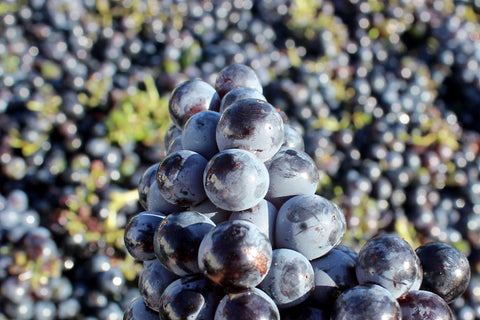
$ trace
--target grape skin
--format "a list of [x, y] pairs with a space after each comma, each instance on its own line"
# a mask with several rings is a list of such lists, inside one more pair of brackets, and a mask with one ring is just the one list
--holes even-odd
[[217, 154], [208, 162], [204, 170], [203, 179], [206, 194], [213, 204], [222, 209], [232, 211], [239, 211], [248, 209], [258, 204], [264, 197], [268, 190], [269, 180], [267, 168], [256, 156], [247, 151], [239, 149], [228, 149]]
[[264, 161], [271, 159], [280, 148], [284, 141], [284, 129], [282, 117], [278, 111], [271, 105], [267, 102], [255, 99], [244, 99], [232, 105], [223, 112], [217, 126], [216, 135], [216, 139], [219, 150], [223, 151], [227, 149], [236, 148], [248, 150]]
[[280, 209], [277, 215], [275, 234], [275, 248], [289, 248], [298, 251], [304, 255], [310, 260], [318, 258], [326, 254], [335, 246], [340, 243], [346, 230], [346, 224], [345, 217], [336, 204], [318, 195], [315, 194], [311, 195], [299, 195], [295, 196], [286, 202]]

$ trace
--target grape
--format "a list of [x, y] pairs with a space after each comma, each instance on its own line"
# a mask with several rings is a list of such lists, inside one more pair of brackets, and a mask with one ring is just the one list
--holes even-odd
[[420, 260], [423, 270], [423, 281], [421, 285], [421, 289], [431, 291], [443, 298], [447, 303], [451, 303], [461, 295], [467, 288], [470, 281], [471, 273], [470, 266], [468, 260], [462, 252], [450, 244], [442, 242], [431, 242], [422, 245], [415, 250]]
[[169, 213], [184, 211], [186, 207], [179, 206], [166, 201], [161, 194], [159, 189], [157, 180], [154, 180], [148, 192], [147, 199], [147, 210], [153, 212], [159, 212], [165, 214], [171, 214]]
[[272, 247], [266, 235], [261, 232], [259, 228], [252, 223], [244, 220], [233, 220], [224, 222], [219, 224], [208, 233], [203, 239], [200, 245], [198, 256], [198, 261], [200, 268], [207, 277], [214, 282], [224, 287], [230, 292], [236, 292], [255, 287], [264, 279], [268, 272], [272, 261]]
[[173, 213], [167, 216], [159, 225], [155, 232], [153, 241], [155, 254], [159, 261], [168, 269], [179, 276], [183, 276], [200, 272], [198, 264], [198, 249], [205, 234], [216, 226], [210, 219], [195, 211], [184, 211], [179, 213]]
[[155, 255], [153, 243], [154, 234], [161, 222], [166, 217], [162, 214], [157, 212], [148, 211], [142, 212], [135, 216], [131, 217], [125, 228], [124, 235], [124, 240], [125, 246], [130, 255], [131, 255], [136, 259], [142, 261], [155, 259]]
[[216, 142], [216, 128], [221, 115], [217, 112], [211, 111], [202, 111], [192, 116], [185, 124], [182, 134], [182, 146], [184, 149], [194, 151], [200, 154], [208, 160], [219, 151]]
[[288, 248], [299, 251], [310, 260], [318, 258], [326, 254], [341, 241], [346, 230], [346, 224], [345, 217], [336, 204], [326, 199], [319, 195], [314, 194], [312, 195], [299, 195], [295, 196], [286, 202], [278, 211], [275, 230], [275, 242], [276, 248]]
[[241, 211], [252, 207], [258, 204], [264, 197], [267, 192], [269, 183], [268, 171], [263, 162], [251, 153], [247, 151], [239, 149], [229, 149], [219, 153], [210, 159], [205, 168], [203, 179], [206, 194], [213, 204], [222, 209], [232, 211]]
[[432, 292], [423, 290], [412, 290], [398, 298], [398, 300], [401, 310], [403, 320], [451, 320], [455, 319], [450, 308], [446, 302], [446, 301], [436, 294]]
[[270, 182], [268, 191], [265, 198], [274, 204], [278, 209], [285, 202], [292, 197], [296, 195], [307, 194], [315, 194], [319, 183], [319, 177], [318, 170], [313, 160], [309, 155], [296, 149], [282, 147], [266, 165], [269, 173]]
[[166, 201], [179, 206], [186, 206], [198, 204], [203, 201], [206, 197], [202, 181], [202, 177], [207, 161], [203, 156], [195, 152], [187, 150], [181, 150], [167, 156], [161, 163], [157, 170], [156, 179], [158, 183], [158, 187], [162, 196]]
[[264, 280], [259, 284], [259, 288], [266, 292], [273, 300], [279, 308], [288, 308], [299, 304], [307, 299], [314, 289], [314, 271], [308, 259], [298, 252], [290, 249], [275, 249], [273, 252], [272, 264], [268, 273]]
[[215, 312], [219, 302], [223, 295], [223, 290], [219, 287], [201, 275], [193, 275], [181, 278], [174, 281], [165, 289], [160, 299], [160, 315], [161, 319], [168, 320], [196, 319], [201, 320], [209, 320], [214, 318]]
[[249, 67], [249, 66], [241, 64], [233, 64], [226, 67], [219, 72], [216, 79], [215, 84], [215, 89], [221, 99], [230, 91], [238, 87], [249, 87], [254, 89], [263, 94], [263, 89], [261, 84], [254, 70]]
[[159, 320], [159, 314], [146, 306], [144, 301], [142, 297], [136, 297], [130, 302], [124, 312], [123, 320]]
[[398, 320], [402, 319], [400, 306], [396, 299], [392, 296], [388, 290], [376, 284], [366, 284], [355, 286], [345, 291], [339, 296], [335, 302], [331, 318], [331, 320], [339, 320], [343, 319], [354, 320]]
[[214, 320], [234, 320], [255, 319], [276, 320], [280, 320], [280, 316], [279, 311], [273, 300], [264, 292], [257, 288], [253, 288], [253, 289], [236, 293], [231, 293], [224, 296], [221, 300], [216, 310]]
[[169, 104], [169, 112], [171, 120], [179, 129], [183, 130], [185, 124], [192, 115], [202, 111], [208, 110], [212, 100], [216, 93], [215, 89], [207, 83], [201, 80], [189, 80], [181, 84], [174, 89], [170, 97]]
[[190, 206], [190, 210], [198, 212], [204, 215], [210, 219], [216, 224], [225, 221], [229, 219], [231, 213], [216, 206], [208, 199], [207, 199], [201, 203], [191, 207]]
[[109, 296], [119, 296], [123, 293], [126, 286], [126, 280], [122, 270], [117, 267], [111, 267], [110, 269], [104, 272], [99, 273], [96, 278], [96, 281], [101, 292]]
[[302, 135], [294, 128], [290, 124], [284, 123], [284, 141], [282, 145], [282, 147], [286, 147], [295, 149], [301, 151], [305, 151], [305, 144]]
[[275, 223], [277, 214], [277, 210], [273, 204], [266, 200], [262, 199], [259, 204], [251, 208], [245, 210], [232, 212], [229, 219], [232, 220], [241, 219], [249, 221], [253, 223], [260, 228], [260, 229], [269, 239], [273, 246], [274, 242]]
[[160, 298], [162, 293], [167, 286], [172, 282], [178, 278], [178, 276], [171, 272], [162, 265], [158, 259], [154, 259], [151, 263], [145, 265], [141, 272], [139, 276], [138, 283], [138, 287], [141, 295], [144, 300], [145, 304], [154, 311], [158, 312], [160, 308]]
[[284, 141], [284, 129], [282, 117], [278, 111], [271, 105], [267, 102], [255, 99], [246, 99], [238, 102], [232, 105], [226, 110], [222, 114], [217, 126], [216, 139], [219, 150], [224, 150], [234, 148], [238, 148], [247, 150], [253, 153], [263, 161], [269, 160], [280, 148]]
[[223, 114], [224, 110], [233, 104], [242, 100], [249, 99], [255, 99], [264, 101], [268, 101], [267, 100], [262, 93], [257, 90], [253, 88], [247, 87], [237, 87], [228, 92], [222, 99], [221, 102], [219, 112]]
[[393, 234], [389, 234], [376, 237], [369, 240], [360, 250], [356, 267], [356, 272], [357, 278], [360, 284], [369, 283], [376, 283], [388, 289], [393, 296], [397, 298], [407, 292], [415, 282], [418, 274], [423, 273], [414, 250], [407, 242], [398, 236]]
[[157, 164], [152, 165], [145, 170], [138, 185], [139, 202], [144, 209], [148, 210], [147, 198], [151, 187], [156, 178], [156, 172], [158, 168], [159, 164], [160, 163], [155, 163]]
[[353, 256], [343, 250], [342, 248], [348, 248], [341, 245], [339, 245], [323, 256], [311, 261], [311, 264], [314, 271], [315, 285], [314, 290], [309, 299], [315, 304], [327, 309], [332, 307], [337, 297], [346, 290], [358, 284], [355, 272], [355, 266], [357, 262], [357, 255]]
[[164, 141], [164, 146], [168, 148], [168, 147], [172, 142], [177, 137], [182, 135], [182, 129], [180, 129], [173, 123], [171, 123], [165, 134]]

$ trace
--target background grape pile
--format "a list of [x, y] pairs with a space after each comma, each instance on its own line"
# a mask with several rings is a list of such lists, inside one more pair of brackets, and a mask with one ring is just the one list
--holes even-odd
[[321, 177], [318, 193], [338, 204], [345, 214], [348, 226], [344, 244], [358, 248], [379, 230], [394, 230], [415, 247], [431, 239], [453, 243], [468, 256], [473, 273], [470, 288], [452, 305], [459, 319], [480, 319], [479, 267], [480, 251], [480, 136], [478, 130], [480, 94], [480, 4], [476, 1], [425, 0], [397, 1], [297, 0], [171, 1], [141, 0], [5, 0], [0, 2], [0, 213], [0, 319], [121, 319], [126, 302], [138, 294], [136, 278], [141, 268], [125, 253], [122, 230], [129, 218], [140, 210], [136, 188], [145, 169], [164, 158], [163, 138], [170, 123], [167, 106], [170, 93], [181, 81], [198, 77], [212, 83], [221, 68], [234, 63], [251, 65], [261, 80], [267, 100], [288, 115], [292, 124], [303, 133], [307, 153], [315, 160]]

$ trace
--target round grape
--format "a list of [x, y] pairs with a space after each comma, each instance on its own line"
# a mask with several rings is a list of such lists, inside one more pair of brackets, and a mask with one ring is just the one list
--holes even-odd
[[267, 192], [269, 183], [268, 171], [264, 163], [251, 153], [247, 151], [239, 149], [229, 149], [216, 154], [206, 165], [203, 177], [204, 185], [207, 196], [216, 206], [225, 210], [234, 211], [244, 210], [252, 207], [256, 205], [263, 199]]

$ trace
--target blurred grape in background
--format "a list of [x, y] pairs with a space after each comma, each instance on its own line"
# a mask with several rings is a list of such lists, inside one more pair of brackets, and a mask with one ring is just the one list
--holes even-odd
[[478, 124], [480, 117], [480, 4], [476, 1], [430, 0], [381, 1], [377, 0], [236, 0], [232, 1], [78, 0], [2, 0], [0, 10], [0, 319], [121, 319], [128, 302], [138, 296], [137, 283], [142, 266], [126, 253], [123, 241], [124, 228], [128, 220], [141, 211], [136, 188], [145, 170], [165, 157], [165, 135], [169, 127], [168, 100], [173, 89], [184, 81], [197, 78], [213, 85], [220, 69], [238, 62], [255, 70], [267, 101], [290, 117], [290, 125], [302, 134], [306, 151], [314, 160], [320, 173], [317, 193], [335, 202], [346, 214], [347, 232], [343, 243], [358, 249], [378, 231], [395, 231], [414, 247], [435, 240], [451, 243], [467, 256], [472, 269], [472, 280], [464, 295], [451, 305], [458, 319], [480, 319], [480, 138]]

